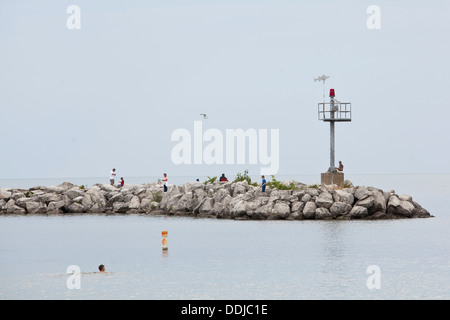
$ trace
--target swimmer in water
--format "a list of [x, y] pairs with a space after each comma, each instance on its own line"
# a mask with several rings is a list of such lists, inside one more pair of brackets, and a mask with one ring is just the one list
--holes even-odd
[[100, 266], [99, 264], [98, 270], [99, 268], [99, 272], [104, 273], [105, 273], [105, 267], [102, 263]]

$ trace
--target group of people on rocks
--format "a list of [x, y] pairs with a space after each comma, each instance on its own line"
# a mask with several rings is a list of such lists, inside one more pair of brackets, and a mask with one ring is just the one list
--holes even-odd
[[[168, 192], [168, 177], [166, 173], [164, 173], [163, 176], [162, 183], [163, 181], [164, 192]], [[117, 169], [113, 168], [110, 173], [110, 183], [113, 187], [114, 186], [116, 174], [116, 170]], [[260, 186], [262, 192], [265, 192], [267, 184], [267, 182], [264, 175], [262, 175], [261, 178], [262, 180]], [[223, 182], [227, 182], [228, 180], [226, 177], [224, 173], [223, 173], [221, 177], [220, 176], [219, 181]], [[343, 166], [342, 161], [339, 161], [339, 167], [335, 167], [339, 171], [343, 171]], [[123, 178], [124, 177], [119, 178], [121, 179], [120, 184], [119, 182], [118, 187], [123, 187], [125, 182]], [[199, 179], [196, 180], [199, 181]]]
[[[113, 168], [110, 173], [110, 183], [113, 187], [115, 184], [116, 170], [117, 169]], [[168, 192], [168, 177], [166, 173], [164, 173], [163, 176], [162, 183], [163, 181], [164, 192]], [[264, 176], [262, 176], [262, 182], [260, 186], [262, 192], [265, 192], [266, 186], [266, 181]], [[227, 182], [228, 180], [225, 175], [226, 174], [222, 174], [222, 175], [219, 180], [219, 181], [223, 182]], [[122, 176], [120, 182], [117, 186], [118, 187], [123, 187], [125, 183], [124, 179]], [[196, 180], [199, 181], [199, 179]]]

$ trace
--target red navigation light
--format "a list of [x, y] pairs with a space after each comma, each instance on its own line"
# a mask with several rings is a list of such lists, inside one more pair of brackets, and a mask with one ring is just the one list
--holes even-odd
[[335, 97], [335, 90], [334, 89], [330, 89], [330, 97]]

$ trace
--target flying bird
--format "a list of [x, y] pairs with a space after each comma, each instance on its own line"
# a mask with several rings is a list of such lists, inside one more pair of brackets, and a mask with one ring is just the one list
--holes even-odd
[[323, 81], [324, 83], [326, 79], [327, 81], [328, 77], [329, 79], [330, 77], [323, 74], [323, 75], [318, 77], [314, 79], [314, 82], [319, 81]]
[[207, 119], [209, 117], [205, 114], [199, 114], [204, 117], [203, 118], [203, 119]]

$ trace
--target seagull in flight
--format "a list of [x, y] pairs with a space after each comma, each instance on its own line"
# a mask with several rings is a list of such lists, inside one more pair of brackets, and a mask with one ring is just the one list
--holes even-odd
[[209, 117], [205, 114], [199, 114], [204, 117], [203, 118], [203, 119], [207, 119]]

